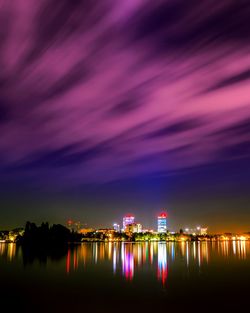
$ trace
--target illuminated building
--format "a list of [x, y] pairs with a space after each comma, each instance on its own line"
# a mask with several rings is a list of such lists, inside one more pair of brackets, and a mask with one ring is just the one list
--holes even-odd
[[134, 224], [130, 224], [126, 225], [125, 230], [123, 230], [127, 233], [141, 233], [142, 231], [142, 225], [138, 223], [132, 223]]
[[116, 223], [112, 225], [114, 226], [113, 227], [116, 232], [120, 232], [120, 225]]
[[162, 212], [158, 217], [157, 226], [158, 226], [157, 228], [159, 233], [166, 233], [167, 229], [167, 214], [164, 212]]
[[95, 231], [95, 229], [91, 228], [83, 228], [79, 230], [79, 233], [84, 234], [90, 233]]
[[105, 239], [106, 236], [106, 239], [112, 240], [114, 236], [115, 230], [113, 229], [106, 228], [104, 229], [100, 229], [96, 230], [96, 233], [100, 233], [101, 235], [101, 239]]
[[207, 235], [207, 228], [200, 228], [200, 235]]
[[113, 234], [115, 230], [114, 229], [106, 228], [102, 228], [104, 229], [100, 229], [96, 230], [97, 233], [101, 233], [105, 235]]
[[195, 228], [186, 228], [185, 231], [186, 234], [195, 235], [193, 236], [198, 235], [207, 235], [207, 228], [202, 227], [198, 226]]
[[152, 229], [142, 229], [142, 233], [154, 233], [154, 230]]
[[141, 233], [142, 231], [142, 224], [138, 223], [137, 223], [133, 225], [133, 233]]
[[131, 225], [135, 223], [135, 217], [131, 215], [125, 215], [127, 216], [123, 217], [123, 231], [125, 231], [127, 225]]
[[133, 233], [134, 225], [135, 224], [130, 224], [126, 225], [126, 226], [124, 230], [125, 233], [128, 234], [132, 234]]

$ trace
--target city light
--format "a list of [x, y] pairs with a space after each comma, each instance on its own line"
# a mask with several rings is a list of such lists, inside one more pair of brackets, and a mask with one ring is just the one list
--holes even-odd
[[123, 217], [123, 231], [125, 231], [127, 225], [129, 225], [134, 224], [135, 220], [135, 217], [132, 215], [129, 214]]
[[115, 224], [114, 222], [113, 227], [116, 232], [120, 232], [120, 225], [116, 223]]
[[158, 232], [161, 233], [166, 233], [167, 229], [167, 214], [164, 212], [162, 212], [158, 217], [157, 226]]

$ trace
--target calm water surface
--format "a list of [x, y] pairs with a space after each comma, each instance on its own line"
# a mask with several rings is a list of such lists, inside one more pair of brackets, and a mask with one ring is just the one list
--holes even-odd
[[246, 241], [223, 242], [159, 243], [86, 243], [45, 252], [34, 252], [26, 251], [14, 244], [0, 244], [0, 264], [1, 306], [7, 305], [10, 310], [17, 304], [21, 312], [126, 312], [200, 312], [208, 311], [213, 312], [240, 311], [247, 305], [246, 313], [250, 311], [249, 299], [250, 295], [250, 242]]

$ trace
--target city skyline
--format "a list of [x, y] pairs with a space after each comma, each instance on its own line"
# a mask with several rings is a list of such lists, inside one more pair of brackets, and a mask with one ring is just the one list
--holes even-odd
[[24, 0], [12, 4], [8, 1], [0, 1], [0, 22], [5, 35], [1, 36], [0, 75], [0, 227], [4, 229], [23, 225], [27, 219], [38, 222], [62, 223], [70, 217], [87, 222], [94, 227], [108, 224], [112, 219], [116, 220], [126, 212], [133, 211], [142, 224], [153, 227], [152, 220], [160, 208], [166, 207], [171, 218], [169, 226], [174, 229], [191, 225], [209, 225], [210, 231], [249, 231], [250, 211], [250, 117], [249, 92], [250, 85], [249, 38], [249, 26], [250, 7], [247, 2], [206, 0], [202, 1], [190, 0], [143, 1], [137, 0], [96, 2], [91, 0], [77, 1], [64, 1], [47, 0], [39, 2]]
[[[154, 218], [151, 223], [152, 227], [148, 225], [141, 224], [135, 215], [130, 213], [124, 215], [121, 219], [107, 225], [102, 224], [101, 226], [95, 227], [85, 222], [78, 220], [69, 219], [61, 224], [68, 228], [71, 231], [83, 234], [94, 232], [101, 230], [114, 230], [115, 232], [122, 233], [132, 232], [133, 233], [143, 233], [148, 232], [161, 234], [159, 233], [183, 233], [191, 235], [204, 235], [208, 234], [208, 233], [212, 235], [216, 234], [207, 230], [209, 229], [208, 225], [191, 225], [185, 224], [185, 226], [181, 225], [175, 229], [169, 227], [169, 217], [167, 211], [163, 208]], [[225, 231], [217, 231], [217, 234], [222, 234], [250, 233], [250, 231], [239, 231], [233, 232], [230, 230]], [[10, 231], [13, 229], [19, 232], [25, 229], [20, 224], [18, 227], [5, 229], [6, 231]], [[42, 224], [46, 223], [51, 226], [54, 224], [43, 220]], [[34, 221], [26, 221], [26, 224], [31, 222], [34, 223]]]

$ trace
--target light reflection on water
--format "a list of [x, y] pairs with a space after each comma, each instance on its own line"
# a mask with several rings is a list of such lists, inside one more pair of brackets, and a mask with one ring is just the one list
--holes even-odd
[[158, 280], [161, 280], [163, 286], [165, 286], [167, 278], [168, 272], [167, 257], [167, 253], [166, 244], [164, 243], [159, 243], [158, 246], [158, 257], [157, 272], [157, 276]]
[[6, 244], [4, 243], [0, 243], [0, 257], [3, 256], [7, 257], [7, 258], [10, 262], [16, 255], [16, 245], [13, 243]]
[[[182, 268], [187, 269], [191, 267], [199, 269], [201, 267], [220, 260], [229, 259], [241, 260], [250, 259], [250, 241], [222, 241], [220, 242], [182, 242], [178, 243], [170, 242], [156, 242], [134, 243], [85, 243], [73, 246], [69, 246], [65, 253], [65, 255], [60, 258], [65, 260], [65, 270], [68, 275], [81, 269], [90, 266], [96, 265], [103, 262], [107, 262], [112, 269], [114, 275], [118, 275], [123, 277], [128, 281], [133, 280], [139, 271], [144, 268], [151, 268], [154, 273], [156, 278], [163, 286], [167, 286], [168, 275], [177, 260]], [[8, 244], [0, 243], [0, 258], [12, 262], [18, 257], [22, 257], [22, 250], [12, 243]]]

